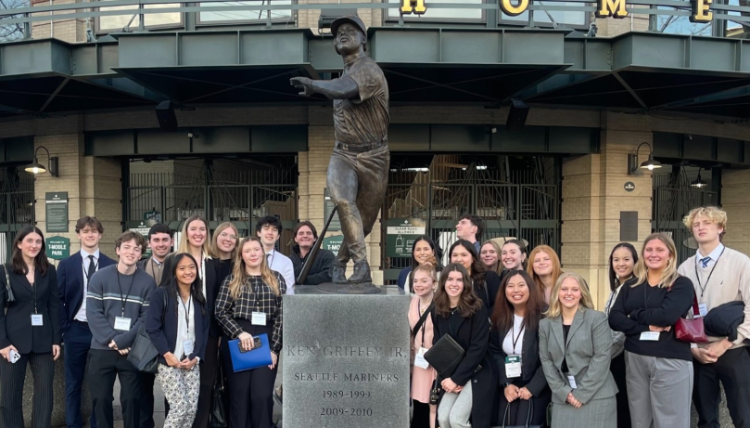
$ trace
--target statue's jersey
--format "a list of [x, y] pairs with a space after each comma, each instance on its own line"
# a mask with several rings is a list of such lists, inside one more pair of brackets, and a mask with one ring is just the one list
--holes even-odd
[[334, 100], [334, 113], [335, 141], [350, 145], [361, 145], [387, 141], [387, 134], [389, 123], [389, 94], [388, 85], [383, 72], [374, 60], [365, 55], [345, 67], [342, 77], [347, 76], [354, 80], [358, 86], [359, 94], [357, 98], [342, 100]]

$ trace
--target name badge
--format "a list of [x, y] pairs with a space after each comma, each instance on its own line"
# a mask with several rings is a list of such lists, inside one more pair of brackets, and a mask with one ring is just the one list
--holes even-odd
[[646, 332], [642, 332], [640, 335], [640, 340], [643, 341], [659, 341], [660, 333], [661, 332], [657, 332], [647, 331]]
[[426, 354], [427, 349], [421, 346], [415, 356], [414, 365], [415, 366], [423, 369], [427, 369], [429, 368], [429, 364], [425, 358], [424, 357], [425, 352]]
[[266, 324], [266, 313], [262, 312], [252, 312], [252, 317], [251, 321], [253, 326], [254, 325], [265, 326]]
[[194, 351], [194, 343], [192, 339], [185, 339], [183, 342], [183, 350], [186, 357], [189, 357]]
[[705, 303], [701, 303], [700, 305], [699, 303], [699, 312], [701, 317], [705, 317], [707, 315], [708, 311], [707, 306]]
[[120, 331], [129, 331], [131, 327], [131, 318], [125, 317], [116, 317], [115, 320], [114, 329]]
[[520, 356], [507, 356], [505, 359], [505, 365], [506, 377], [510, 379], [511, 378], [515, 378], [520, 377], [522, 373]]
[[34, 326], [43, 326], [43, 316], [40, 314], [31, 314], [31, 325]]
[[569, 384], [572, 389], [576, 389], [577, 387], [577, 385], [575, 379], [573, 375], [569, 375], [567, 376], [569, 383]]

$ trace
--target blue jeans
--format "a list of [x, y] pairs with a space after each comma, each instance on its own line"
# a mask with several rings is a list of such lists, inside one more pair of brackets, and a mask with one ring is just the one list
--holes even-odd
[[[66, 424], [68, 428], [81, 428], [83, 424], [81, 412], [81, 401], [82, 387], [85, 380], [84, 376], [86, 367], [87, 358], [92, 339], [92, 334], [86, 324], [73, 321], [69, 329], [64, 336], [64, 356], [66, 383], [65, 390], [66, 412]], [[91, 428], [97, 428], [95, 417], [92, 410], [91, 419]]]

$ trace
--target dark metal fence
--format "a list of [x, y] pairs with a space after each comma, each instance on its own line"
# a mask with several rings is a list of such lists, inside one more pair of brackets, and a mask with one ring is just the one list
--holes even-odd
[[[193, 215], [199, 215], [207, 219], [211, 231], [222, 222], [232, 221], [243, 236], [250, 235], [258, 219], [267, 215], [275, 215], [281, 219], [285, 230], [291, 230], [297, 219], [297, 176], [295, 171], [288, 170], [282, 171], [276, 170], [229, 172], [220, 172], [204, 165], [196, 175], [184, 175], [169, 173], [135, 173], [130, 175], [130, 185], [127, 191], [127, 222], [138, 222], [151, 219], [167, 224], [175, 231], [179, 230], [186, 219]], [[286, 231], [279, 242], [286, 242], [292, 237]], [[283, 244], [281, 249], [285, 251]]]
[[683, 219], [691, 209], [702, 206], [718, 204], [718, 193], [706, 189], [711, 189], [710, 174], [704, 174], [708, 185], [703, 189], [694, 188], [689, 185], [697, 178], [697, 172], [688, 172], [682, 170], [675, 173], [654, 174], [653, 205], [653, 231], [658, 232], [665, 232], [673, 238], [677, 249], [678, 259], [680, 263], [696, 253], [697, 244], [693, 238], [691, 231], [684, 226]]
[[485, 220], [484, 240], [501, 237], [513, 237], [527, 240], [529, 248], [543, 244], [549, 245], [560, 253], [560, 225], [559, 170], [554, 167], [556, 160], [551, 158], [538, 158], [526, 163], [526, 169], [514, 170], [503, 156], [490, 156], [484, 160], [469, 164], [461, 164], [456, 156], [441, 160], [437, 155], [429, 168], [397, 168], [391, 173], [388, 191], [382, 212], [383, 264], [387, 283], [394, 283], [399, 271], [410, 264], [410, 257], [388, 257], [385, 246], [387, 231], [385, 226], [390, 218], [418, 218], [427, 222], [426, 231], [444, 252], [456, 240], [455, 227], [462, 214], [476, 214]]
[[35, 216], [34, 178], [19, 177], [15, 168], [0, 168], [0, 175], [1, 181], [0, 186], [0, 260], [4, 263], [9, 261], [12, 248], [12, 243], [17, 231], [26, 226], [34, 224]]

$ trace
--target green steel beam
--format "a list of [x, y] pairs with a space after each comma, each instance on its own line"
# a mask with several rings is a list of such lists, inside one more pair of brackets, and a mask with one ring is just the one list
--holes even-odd
[[528, 65], [535, 66], [556, 65], [561, 66], [566, 65], [564, 54], [564, 41], [565, 31], [553, 30], [511, 29], [475, 29], [413, 28], [380, 27], [370, 31], [371, 57], [381, 65], [410, 64], [440, 64], [453, 65], [460, 64], [483, 65]]
[[312, 34], [309, 29], [290, 29], [288, 30], [269, 30], [261, 31], [253, 30], [202, 32], [190, 33], [184, 32], [162, 33], [133, 33], [119, 35], [119, 69], [135, 69], [186, 67], [249, 66], [280, 65], [299, 65], [309, 63], [308, 41]]
[[118, 42], [93, 43], [85, 44], [71, 44], [55, 39], [48, 39], [30, 40], [32, 39], [13, 43], [0, 44], [0, 78], [14, 78], [21, 76], [63, 75], [84, 77], [91, 76], [116, 75], [112, 68], [117, 66], [118, 58]]
[[724, 39], [720, 38], [665, 34], [631, 33], [617, 37], [612, 40], [612, 69], [617, 70], [629, 68], [634, 68], [657, 71], [661, 70], [703, 72], [715, 75], [747, 75], [750, 71], [750, 40], [736, 39]]

